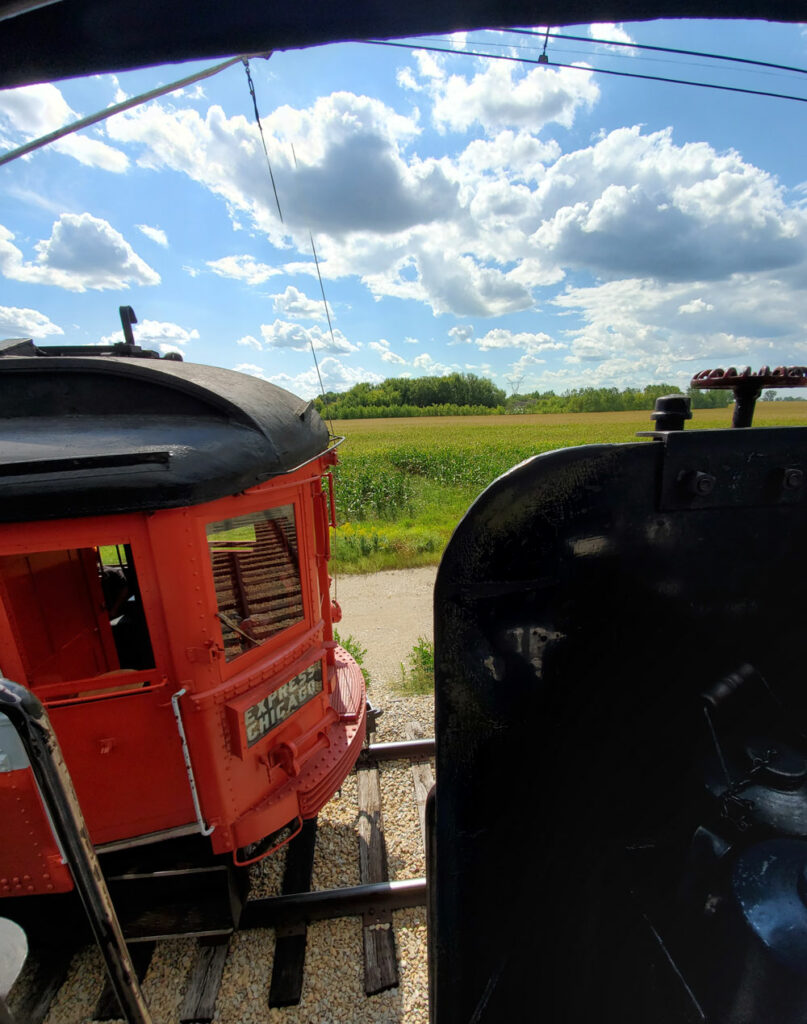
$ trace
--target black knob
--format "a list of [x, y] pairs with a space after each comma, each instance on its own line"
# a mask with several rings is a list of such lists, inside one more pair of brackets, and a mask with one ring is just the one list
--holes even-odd
[[685, 421], [692, 418], [691, 401], [689, 397], [682, 394], [672, 394], [658, 397], [655, 402], [654, 411], [651, 415], [651, 419], [656, 421], [656, 429], [662, 431], [683, 430]]

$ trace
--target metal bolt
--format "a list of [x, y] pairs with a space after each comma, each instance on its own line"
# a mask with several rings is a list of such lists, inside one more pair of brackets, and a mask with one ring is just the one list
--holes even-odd
[[688, 473], [682, 473], [679, 478], [686, 488], [692, 495], [699, 496], [705, 496], [711, 494], [715, 487], [716, 483], [716, 478], [711, 474], [701, 471], [696, 470]]
[[786, 468], [784, 472], [784, 487], [788, 489], [797, 489], [804, 485], [804, 471], [798, 468]]

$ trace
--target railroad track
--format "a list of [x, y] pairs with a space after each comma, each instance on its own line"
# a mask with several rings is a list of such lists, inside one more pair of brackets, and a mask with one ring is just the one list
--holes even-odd
[[[433, 780], [430, 762], [435, 745], [413, 724], [410, 741], [399, 743], [369, 743], [337, 797], [287, 846], [286, 857], [274, 856], [252, 870], [250, 894], [235, 935], [197, 939], [185, 938], [131, 943], [133, 959], [156, 1024], [282, 1020], [363, 1021], [428, 1019], [425, 946], [425, 871], [423, 853], [425, 799]], [[120, 1019], [115, 996], [103, 980], [101, 960], [93, 946], [79, 949], [62, 947], [34, 949], [8, 1002], [15, 1024], [72, 1024]]]

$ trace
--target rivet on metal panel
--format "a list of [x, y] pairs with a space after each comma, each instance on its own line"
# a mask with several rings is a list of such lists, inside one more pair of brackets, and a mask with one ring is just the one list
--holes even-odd
[[804, 473], [802, 469], [790, 467], [784, 470], [783, 479], [783, 483], [784, 487], [791, 490], [800, 488], [804, 483]]
[[679, 475], [678, 479], [680, 484], [690, 493], [695, 496], [705, 496], [712, 493], [716, 484], [716, 478], [711, 474], [697, 470], [690, 471], [682, 471]]

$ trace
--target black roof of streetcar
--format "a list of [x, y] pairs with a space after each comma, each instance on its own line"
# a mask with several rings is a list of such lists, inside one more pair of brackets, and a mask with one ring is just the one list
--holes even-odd
[[689, 17], [752, 18], [803, 22], [804, 0], [539, 0], [411, 0], [404, 4], [381, 0], [356, 0], [349, 4], [324, 3], [320, 0], [299, 0], [295, 3], [242, 0], [226, 6], [216, 0], [0, 0], [0, 88], [87, 74], [123, 70], [164, 63], [311, 46], [336, 41], [400, 37], [519, 25], [555, 25]]
[[296, 468], [328, 448], [329, 432], [312, 404], [266, 381], [229, 370], [166, 359], [74, 354], [67, 349], [48, 350], [20, 340], [0, 343], [0, 521], [8, 522], [162, 509], [195, 504], [230, 495]]

